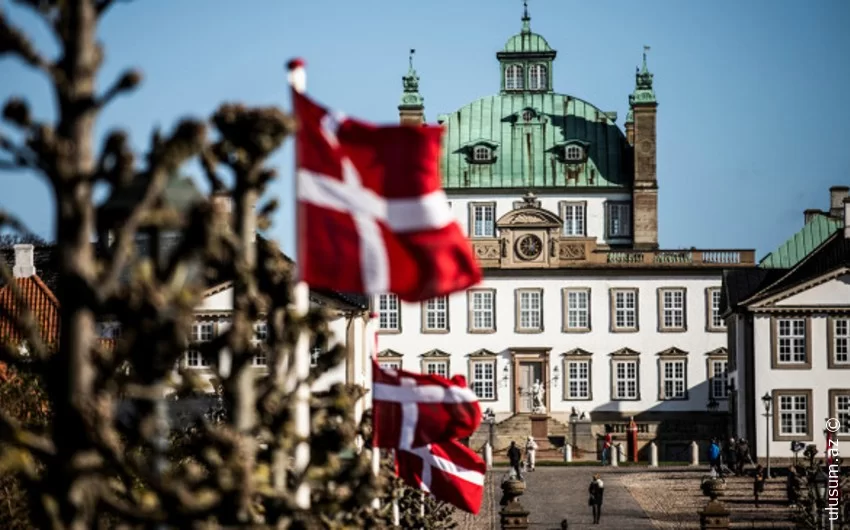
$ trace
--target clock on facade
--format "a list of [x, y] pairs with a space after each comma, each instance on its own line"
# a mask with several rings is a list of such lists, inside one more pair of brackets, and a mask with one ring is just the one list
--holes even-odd
[[543, 244], [541, 240], [538, 236], [532, 234], [528, 234], [521, 237], [517, 240], [516, 247], [517, 254], [523, 259], [527, 260], [531, 260], [539, 257], [543, 249]]

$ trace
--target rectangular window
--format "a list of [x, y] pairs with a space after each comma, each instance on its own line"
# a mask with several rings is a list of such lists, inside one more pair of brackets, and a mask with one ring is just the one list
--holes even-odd
[[198, 368], [209, 367], [210, 365], [209, 361], [201, 355], [201, 352], [194, 350], [190, 350], [185, 353], [186, 362], [186, 366], [192, 368]]
[[607, 205], [607, 215], [608, 237], [612, 238], [621, 237], [629, 237], [632, 235], [631, 204], [626, 202], [609, 202]]
[[728, 361], [725, 359], [709, 359], [709, 379], [710, 397], [717, 399], [728, 399]]
[[686, 360], [667, 360], [660, 363], [661, 371], [661, 394], [660, 398], [666, 400], [687, 399], [686, 372]]
[[400, 331], [400, 310], [398, 297], [394, 294], [379, 294], [377, 300], [377, 311], [379, 318], [378, 330], [382, 331]]
[[254, 341], [260, 343], [266, 342], [268, 334], [268, 327], [266, 322], [257, 322], [254, 327]]
[[637, 289], [614, 289], [611, 293], [611, 324], [612, 331], [636, 331], [638, 328], [638, 322], [637, 318], [638, 312]]
[[495, 379], [495, 371], [496, 365], [495, 361], [481, 361], [471, 363], [471, 382], [470, 386], [480, 400], [496, 400], [495, 389], [496, 382]]
[[542, 318], [542, 290], [517, 290], [517, 329], [523, 331], [541, 331], [543, 323]]
[[638, 399], [638, 360], [622, 360], [613, 362], [614, 368], [614, 394], [611, 399], [618, 400], [634, 400]]
[[444, 296], [428, 300], [422, 303], [423, 318], [422, 327], [423, 332], [444, 331], [448, 331], [448, 297]]
[[561, 202], [561, 216], [563, 221], [562, 230], [562, 234], [566, 236], [578, 237], [586, 235], [586, 203], [582, 202]]
[[835, 318], [831, 320], [831, 337], [830, 344], [832, 367], [838, 366], [845, 367], [850, 366], [850, 318]]
[[491, 290], [470, 290], [468, 300], [469, 306], [469, 331], [491, 331], [495, 330], [495, 291]]
[[567, 381], [567, 400], [585, 400], [590, 399], [590, 360], [571, 360], [566, 363]]
[[252, 362], [253, 366], [263, 367], [267, 365], [267, 357], [266, 352], [259, 352], [253, 356]]
[[495, 203], [472, 203], [470, 206], [470, 236], [476, 238], [495, 237]]
[[807, 356], [806, 319], [792, 319], [784, 318], [777, 320], [776, 330], [777, 358], [778, 364], [802, 364], [807, 362]]
[[317, 346], [311, 347], [310, 356], [310, 367], [314, 367], [318, 366], [318, 360], [324, 352], [324, 348]]
[[783, 436], [804, 436], [809, 434], [808, 430], [809, 400], [808, 395], [804, 394], [780, 394], [778, 398], [779, 430], [779, 434]]
[[708, 331], [722, 331], [726, 329], [725, 321], [721, 317], [721, 305], [720, 307], [721, 291], [719, 288], [708, 288], [706, 291], [706, 310], [707, 320], [706, 327]]
[[850, 435], [850, 393], [835, 393], [833, 397], [834, 401], [834, 410], [831, 416], [837, 419], [840, 423], [838, 434], [841, 435]]
[[659, 290], [659, 329], [666, 331], [684, 331], [686, 328], [686, 291], [682, 288], [663, 288]]
[[401, 370], [401, 361], [382, 361], [378, 363], [380, 367], [385, 370]]
[[448, 361], [441, 360], [439, 361], [425, 361], [424, 366], [424, 373], [429, 374], [434, 374], [442, 376], [448, 378]]
[[564, 331], [588, 331], [590, 328], [590, 289], [564, 289], [565, 305], [564, 311], [565, 315]]
[[192, 331], [192, 342], [207, 342], [212, 340], [214, 327], [212, 322], [202, 322], [200, 323], [194, 323]]

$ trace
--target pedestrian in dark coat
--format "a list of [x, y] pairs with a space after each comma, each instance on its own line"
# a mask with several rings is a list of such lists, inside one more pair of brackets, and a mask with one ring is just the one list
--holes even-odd
[[755, 503], [755, 507], [759, 507], [759, 495], [764, 492], [766, 478], [766, 474], [763, 467], [760, 463], [755, 470], [753, 486], [753, 491]]
[[521, 466], [522, 456], [520, 448], [517, 446], [515, 441], [511, 441], [510, 447], [507, 452], [511, 467], [515, 470], [516, 478], [522, 480], [521, 470]]
[[737, 474], [737, 443], [735, 438], [730, 438], [727, 442], [726, 448], [725, 449], [726, 465], [733, 473]]
[[599, 474], [595, 474], [589, 486], [589, 497], [588, 504], [592, 507], [593, 524], [600, 524], [601, 510], [603, 502], [604, 488], [604, 483], [601, 479]]

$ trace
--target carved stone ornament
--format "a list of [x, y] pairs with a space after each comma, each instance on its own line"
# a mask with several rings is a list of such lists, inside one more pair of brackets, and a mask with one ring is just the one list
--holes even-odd
[[490, 242], [476, 242], [472, 245], [477, 258], [486, 260], [489, 259], [500, 259], [500, 247], [499, 242], [495, 241]]
[[560, 246], [558, 258], [562, 260], [580, 260], [585, 259], [585, 244], [570, 243], [564, 244], [563, 242]]
[[516, 245], [516, 252], [519, 257], [526, 260], [532, 260], [538, 258], [541, 254], [544, 248], [543, 243], [537, 235], [531, 234], [526, 234], [518, 239]]

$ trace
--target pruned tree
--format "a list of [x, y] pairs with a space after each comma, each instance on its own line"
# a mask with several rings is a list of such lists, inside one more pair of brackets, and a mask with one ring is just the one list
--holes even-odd
[[[53, 420], [43, 434], [7, 412], [0, 414], [0, 431], [7, 463], [23, 478], [29, 491], [34, 528], [60, 530], [92, 528], [96, 526], [182, 528], [382, 528], [382, 515], [367, 508], [376, 488], [365, 454], [341, 458], [342, 449], [351, 446], [358, 427], [351, 418], [354, 396], [341, 385], [312, 400], [311, 454], [306, 469], [289, 465], [293, 447], [305, 441], [292, 434], [297, 394], [319, 374], [316, 370], [304, 381], [291, 369], [299, 336], [306, 330], [320, 341], [328, 339], [327, 317], [319, 310], [295, 311], [290, 267], [275, 244], [255, 237], [256, 229], [268, 227], [274, 201], [255, 207], [275, 174], [264, 163], [294, 129], [293, 119], [277, 108], [249, 108], [232, 104], [221, 106], [209, 120], [183, 119], [169, 134], [153, 133], [149, 150], [139, 158], [132, 152], [126, 133], [116, 129], [96, 148], [93, 127], [99, 112], [119, 95], [132, 91], [142, 80], [141, 73], [129, 69], [102, 92], [95, 82], [104, 53], [96, 38], [96, 26], [114, 2], [110, 0], [17, 0], [40, 15], [61, 46], [55, 61], [45, 56], [0, 13], [0, 56], [12, 56], [43, 73], [53, 90], [59, 115], [53, 124], [35, 119], [24, 99], [10, 98], [2, 109], [7, 128], [0, 130], [0, 170], [34, 170], [48, 182], [56, 202], [55, 249], [61, 324], [56, 351], [47, 349], [30, 312], [0, 317], [14, 319], [30, 353], [25, 360], [14, 345], [2, 344], [0, 360], [14, 367], [24, 362], [43, 378]], [[178, 443], [167, 444], [162, 409], [174, 366], [189, 344], [193, 310], [211, 278], [232, 280], [234, 296], [231, 328], [210, 342], [190, 345], [208, 359], [218, 373], [227, 414], [219, 421], [198, 422]], [[232, 215], [208, 199], [181, 216], [162, 199], [168, 176], [194, 157], [200, 160], [214, 194], [231, 198]], [[131, 203], [108, 219], [92, 200], [94, 187], [106, 183], [115, 195], [130, 191]], [[167, 254], [154, 243], [148, 256], [137, 252], [135, 242], [140, 230], [153, 236], [175, 231], [181, 235], [179, 245]], [[119, 322], [123, 331], [114, 348], [103, 348], [96, 339], [95, 324], [104, 320]], [[259, 318], [268, 321], [268, 340], [259, 347], [252, 346], [253, 325]], [[137, 420], [128, 425], [116, 420], [120, 402], [134, 402]], [[258, 379], [250, 363], [260, 347], [268, 358], [268, 374]], [[7, 213], [0, 213], [0, 228], [27, 236], [26, 227]], [[296, 503], [294, 493], [304, 483], [313, 487], [312, 510]], [[192, 375], [183, 371], [175, 392], [182, 396], [196, 385]], [[338, 347], [320, 359], [319, 370], [339, 361], [343, 353]], [[7, 266], [1, 273], [23, 305]], [[89, 238], [100, 233], [98, 253]]]

